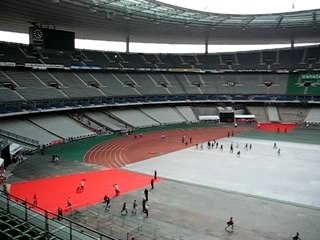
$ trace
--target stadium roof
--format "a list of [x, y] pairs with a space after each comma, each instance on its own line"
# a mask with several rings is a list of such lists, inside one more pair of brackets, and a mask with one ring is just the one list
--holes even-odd
[[248, 15], [222, 14], [204, 12], [176, 7], [152, 0], [35, 0], [1, 0], [0, 6], [0, 30], [28, 33], [28, 27], [34, 25], [76, 32], [76, 38], [116, 41], [125, 41], [128, 35], [132, 42], [203, 44], [207, 38], [209, 44], [257, 44], [290, 43], [292, 39], [297, 43], [309, 43], [318, 42], [320, 38], [320, 9], [296, 12], [272, 14]]

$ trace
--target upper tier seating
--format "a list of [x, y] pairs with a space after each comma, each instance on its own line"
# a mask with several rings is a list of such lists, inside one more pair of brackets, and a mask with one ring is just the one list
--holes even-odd
[[0, 43], [0, 62], [14, 62], [21, 65], [28, 63], [60, 64], [68, 67], [73, 66], [87, 67], [96, 66], [103, 68], [129, 68], [133, 69], [142, 68], [156, 68], [207, 69], [222, 71], [247, 70], [260, 70], [267, 71], [283, 69], [319, 69], [320, 65], [320, 46], [312, 46], [289, 49], [279, 49], [259, 51], [228, 53], [189, 55], [191, 54], [148, 54], [116, 53], [99, 51], [77, 50], [73, 53], [65, 53], [61, 52], [53, 53], [46, 53], [46, 54], [35, 52], [29, 49], [28, 45]]

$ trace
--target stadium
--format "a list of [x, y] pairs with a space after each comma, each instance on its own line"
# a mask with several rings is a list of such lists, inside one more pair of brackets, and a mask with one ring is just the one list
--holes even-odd
[[[183, 5], [174, 5], [169, 1], [143, 0], [3, 0], [0, 4], [0, 35], [5, 32], [19, 33], [27, 40], [23, 42], [13, 37], [0, 43], [0, 224], [0, 239], [40, 239], [185, 240], [213, 240], [236, 239], [242, 240], [293, 239], [320, 240], [320, 159], [320, 30], [320, 6], [299, 9], [299, 1], [289, 1], [289, 10], [250, 13], [222, 12], [208, 5], [191, 9], [185, 0]], [[251, 50], [233, 50], [234, 45], [252, 47], [265, 45], [270, 47]], [[79, 43], [89, 42], [89, 47]]]

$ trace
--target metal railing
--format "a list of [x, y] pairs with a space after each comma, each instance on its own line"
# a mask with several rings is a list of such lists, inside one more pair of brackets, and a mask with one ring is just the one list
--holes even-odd
[[19, 141], [35, 146], [39, 146], [39, 141], [26, 137], [13, 133], [7, 131], [2, 129], [0, 129], [0, 135], [2, 135], [9, 138], [18, 140]]
[[0, 190], [0, 209], [32, 225], [41, 230], [46, 234], [51, 235], [59, 239], [74, 240], [118, 240], [118, 239], [85, 226], [69, 219], [46, 210], [38, 207], [8, 193], [4, 187], [4, 191]]

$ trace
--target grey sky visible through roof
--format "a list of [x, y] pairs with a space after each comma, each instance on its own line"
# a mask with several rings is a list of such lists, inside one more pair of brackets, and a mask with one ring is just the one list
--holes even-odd
[[320, 8], [320, 0], [267, 0], [224, 0], [223, 1], [217, 0], [157, 0], [157, 1], [176, 6], [195, 10], [200, 11], [215, 13], [232, 14], [264, 14], [279, 13], [301, 11], [316, 9]]
[[[306, 0], [302, 3], [298, 0], [286, 1], [289, 12], [283, 13], [250, 15], [240, 14], [207, 13], [203, 10], [210, 10], [209, 5], [197, 10], [189, 10], [187, 5], [190, 0], [183, 0], [183, 7], [175, 6], [154, 0], [81, 0], [77, 1], [71, 0], [1, 0], [0, 41], [16, 41], [22, 43], [28, 43], [28, 28], [33, 25], [75, 32], [77, 48], [122, 52], [128, 51], [125, 46], [129, 46], [129, 52], [154, 53], [204, 53], [206, 42], [208, 47], [208, 52], [245, 51], [250, 49], [243, 47], [250, 46], [251, 50], [259, 48], [263, 45], [273, 48], [279, 48], [274, 44], [281, 44], [288, 48], [292, 42], [296, 46], [303, 44], [311, 44], [318, 43], [320, 38], [320, 0]], [[251, 0], [249, 6], [245, 7], [245, 0], [237, 0], [247, 9], [259, 9], [255, 5], [257, 1], [262, 6], [264, 1], [273, 6], [281, 6], [285, 0], [281, 0], [275, 3], [271, 1]], [[229, 3], [229, 11], [234, 7], [239, 10], [236, 3], [232, 4], [227, 0], [222, 1], [210, 0], [209, 3], [214, 3], [215, 11], [224, 3]], [[8, 34], [8, 32], [20, 33], [20, 36]], [[197, 0], [197, 7], [201, 6], [202, 0]], [[232, 46], [242, 47], [235, 50]], [[310, 8], [314, 10], [301, 10]], [[175, 1], [170, 0], [170, 4]], [[292, 12], [293, 8], [297, 12]]]

